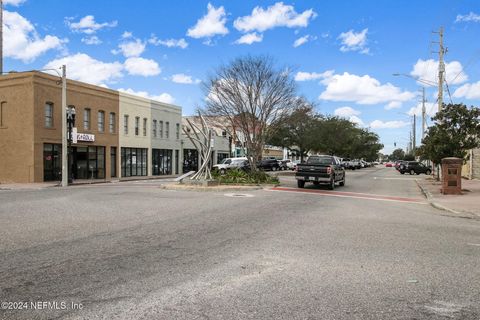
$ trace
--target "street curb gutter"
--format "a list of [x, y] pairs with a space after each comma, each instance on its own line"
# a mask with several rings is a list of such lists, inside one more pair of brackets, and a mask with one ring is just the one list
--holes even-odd
[[426, 199], [429, 204], [434, 208], [440, 210], [452, 213], [459, 217], [466, 218], [475, 219], [479, 219], [480, 217], [479, 217], [475, 214], [468, 212], [463, 212], [457, 211], [439, 204], [435, 202], [433, 197], [429, 191], [421, 185], [417, 178], [415, 181], [417, 185]]

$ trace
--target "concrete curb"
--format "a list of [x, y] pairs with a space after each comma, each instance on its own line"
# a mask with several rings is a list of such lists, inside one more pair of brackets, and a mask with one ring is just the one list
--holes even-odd
[[236, 192], [251, 191], [261, 190], [267, 188], [273, 187], [273, 185], [252, 185], [248, 186], [230, 185], [232, 186], [226, 185], [214, 186], [208, 187], [198, 186], [179, 184], [166, 184], [158, 187], [166, 190], [187, 191], [210, 192], [225, 192], [232, 191]]
[[480, 219], [480, 217], [477, 215], [473, 213], [464, 211], [457, 211], [455, 210], [442, 205], [434, 201], [434, 198], [428, 190], [422, 186], [418, 179], [414, 179], [417, 185], [426, 199], [427, 201], [433, 208], [451, 213], [458, 217], [474, 219]]

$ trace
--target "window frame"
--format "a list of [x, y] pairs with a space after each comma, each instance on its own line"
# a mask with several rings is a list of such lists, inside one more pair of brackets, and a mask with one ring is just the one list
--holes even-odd
[[[54, 103], [52, 102], [46, 102], [44, 106], [44, 127], [47, 128], [54, 128]], [[48, 117], [47, 112], [47, 106], [50, 113], [50, 114]], [[48, 123], [47, 120], [47, 119], [50, 119]]]
[[148, 118], [143, 118], [143, 136], [146, 137], [147, 135], [147, 130]]
[[116, 132], [116, 113], [114, 112], [110, 112], [109, 115], [109, 131], [111, 134], [115, 134]]
[[140, 121], [140, 117], [136, 116], [138, 117], [135, 117], [135, 136], [139, 136], [139, 131]]
[[155, 139], [157, 136], [157, 120], [155, 119], [153, 120], [152, 121], [152, 134]]
[[97, 113], [97, 129], [99, 133], [104, 133], [105, 131], [105, 111], [101, 110], [100, 109]]
[[[83, 129], [89, 131], [91, 130], [91, 108], [84, 108], [83, 117]], [[88, 114], [88, 118], [87, 116]]]
[[125, 114], [124, 115], [123, 125], [124, 129], [124, 135], [128, 135], [129, 127], [129, 115]]

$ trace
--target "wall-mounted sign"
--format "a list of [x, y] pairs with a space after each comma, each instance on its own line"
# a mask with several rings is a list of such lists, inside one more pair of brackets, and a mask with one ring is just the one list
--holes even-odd
[[77, 140], [79, 141], [94, 142], [95, 140], [95, 135], [91, 134], [79, 133], [77, 133]]

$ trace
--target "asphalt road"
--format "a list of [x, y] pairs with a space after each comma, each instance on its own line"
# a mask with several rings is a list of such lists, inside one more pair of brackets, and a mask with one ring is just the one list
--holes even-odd
[[292, 176], [281, 177], [282, 188], [247, 192], [242, 196], [227, 196], [223, 193], [170, 191], [159, 188], [159, 182], [135, 182], [73, 187], [64, 190], [57, 188], [32, 191], [0, 191], [0, 313], [0, 319], [473, 319], [480, 320], [480, 221], [450, 217], [426, 204], [412, 176], [401, 176], [391, 168], [371, 168], [347, 172], [347, 185], [331, 192], [321, 187], [308, 187], [300, 193]]

